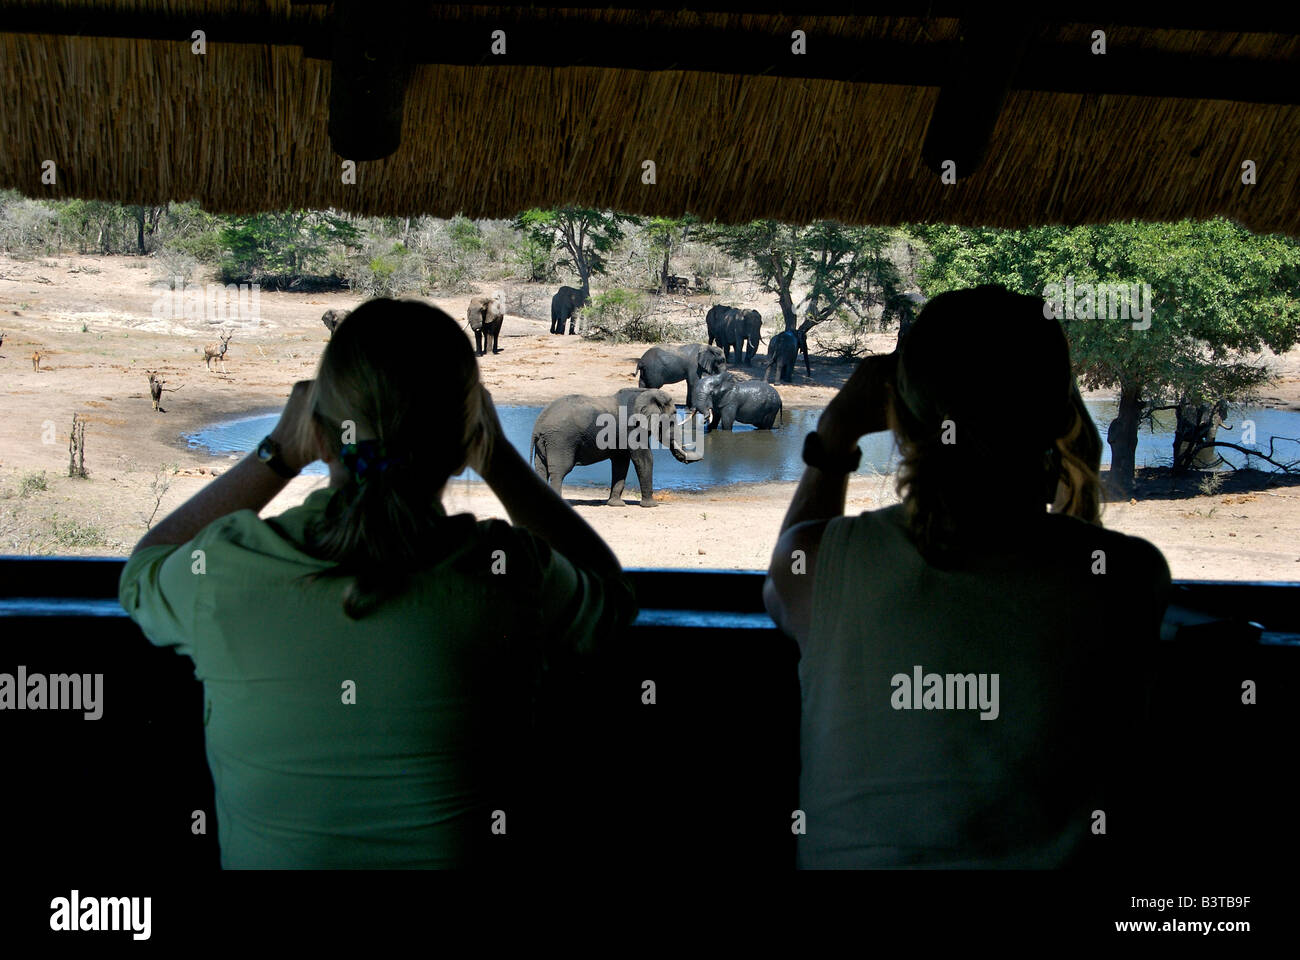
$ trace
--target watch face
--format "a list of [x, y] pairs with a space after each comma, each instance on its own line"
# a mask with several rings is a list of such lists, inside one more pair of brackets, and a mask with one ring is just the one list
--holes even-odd
[[274, 441], [267, 437], [262, 440], [258, 447], [256, 452], [259, 459], [264, 462], [269, 462], [276, 456], [277, 452]]

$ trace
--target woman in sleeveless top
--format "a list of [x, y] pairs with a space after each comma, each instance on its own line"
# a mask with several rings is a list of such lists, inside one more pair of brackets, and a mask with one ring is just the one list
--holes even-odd
[[[1142, 802], [1126, 764], [1144, 746], [1137, 731], [1144, 709], [1144, 663], [1158, 635], [1170, 580], [1166, 560], [1149, 542], [1105, 530], [1099, 521], [1101, 442], [1072, 377], [1068, 345], [1057, 321], [1046, 317], [1042, 300], [989, 286], [943, 294], [928, 303], [893, 355], [867, 358], [825, 411], [804, 452], [808, 464], [775, 548], [763, 595], [773, 619], [799, 644], [802, 693], [799, 864], [803, 867], [1048, 867], [1107, 862], [1119, 844], [1134, 840]], [[848, 476], [861, 435], [892, 429], [902, 458], [897, 477], [902, 504], [843, 517]]]

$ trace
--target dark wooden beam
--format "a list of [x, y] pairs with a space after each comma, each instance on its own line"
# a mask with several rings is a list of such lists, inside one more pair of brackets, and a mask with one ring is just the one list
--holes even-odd
[[358, 161], [378, 160], [391, 155], [400, 147], [404, 100], [411, 73], [408, 42], [411, 26], [400, 18], [401, 5], [390, 8], [359, 0], [337, 0], [333, 7], [334, 36], [330, 96], [329, 133], [334, 150], [341, 157]]
[[[950, 44], [859, 40], [813, 35], [808, 56], [790, 56], [789, 30], [729, 30], [701, 27], [683, 31], [660, 25], [620, 27], [545, 18], [546, 10], [505, 8], [500, 15], [466, 19], [426, 19], [413, 22], [407, 31], [409, 64], [560, 66], [579, 66], [654, 71], [673, 70], [941, 88], [959, 52]], [[1290, 105], [1300, 103], [1300, 71], [1294, 61], [1261, 61], [1235, 57], [1202, 57], [1127, 49], [1112, 42], [1107, 55], [1093, 57], [1085, 45], [1030, 44], [1009, 82], [1009, 90], [1206, 99]], [[192, 29], [203, 28], [210, 43], [245, 43], [300, 47], [308, 58], [333, 59], [335, 41], [328, 24], [312, 20], [306, 5], [283, 20], [244, 16], [185, 18], [169, 15], [103, 14], [77, 10], [56, 17], [43, 7], [0, 11], [0, 32], [171, 40], [189, 45]], [[489, 31], [499, 27], [509, 32], [508, 56], [489, 56]], [[1120, 20], [1101, 22], [1106, 29]]]
[[[549, 5], [534, 3], [495, 3], [482, 5], [506, 11], [546, 15], [548, 6], [570, 10], [596, 10], [623, 9], [672, 13], [682, 12], [746, 14], [803, 18], [815, 16], [886, 17], [921, 19], [960, 19], [980, 17], [990, 9], [988, 2], [912, 0], [887, 0], [883, 3], [865, 0], [634, 0], [557, 0]], [[1041, 20], [1057, 23], [1099, 24], [1168, 29], [1291, 34], [1300, 33], [1300, 9], [1285, 4], [1223, 5], [1105, 2], [1071, 3], [1042, 4]], [[327, 7], [331, 0], [290, 0], [294, 6]], [[457, 5], [429, 3], [422, 5], [433, 9]]]
[[1036, 28], [1032, 20], [1016, 17], [989, 17], [961, 22], [960, 37], [950, 73], [940, 92], [922, 148], [922, 158], [928, 168], [939, 174], [950, 163], [958, 179], [968, 177], [983, 162], [1004, 102]]

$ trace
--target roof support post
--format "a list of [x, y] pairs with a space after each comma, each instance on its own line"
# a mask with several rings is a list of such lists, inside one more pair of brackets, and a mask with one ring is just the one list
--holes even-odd
[[1005, 99], [1037, 24], [1027, 16], [962, 19], [958, 53], [949, 76], [941, 88], [922, 150], [922, 157], [927, 167], [936, 173], [942, 173], [945, 161], [955, 162], [957, 178], [969, 177], [983, 161]]
[[411, 72], [407, 38], [412, 32], [400, 14], [406, 6], [366, 3], [355, 0], [337, 0], [333, 5], [333, 58], [330, 98], [329, 133], [334, 150], [340, 157], [360, 161], [377, 160], [391, 155], [400, 147], [404, 100]]

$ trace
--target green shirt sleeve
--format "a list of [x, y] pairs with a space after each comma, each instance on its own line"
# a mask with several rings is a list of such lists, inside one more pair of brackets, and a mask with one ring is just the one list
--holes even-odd
[[192, 571], [191, 545], [160, 544], [140, 550], [129, 558], [119, 579], [119, 602], [151, 642], [159, 646], [175, 646], [181, 654], [192, 655], [191, 642], [194, 636], [202, 577]]

